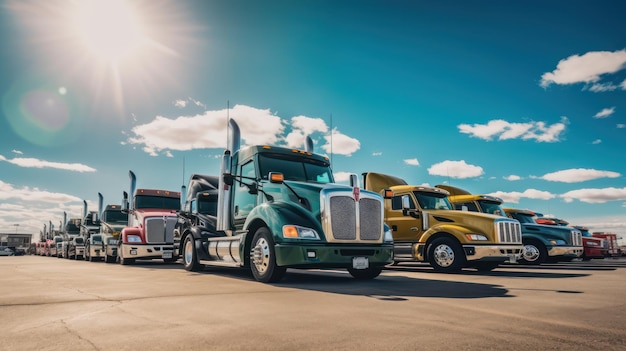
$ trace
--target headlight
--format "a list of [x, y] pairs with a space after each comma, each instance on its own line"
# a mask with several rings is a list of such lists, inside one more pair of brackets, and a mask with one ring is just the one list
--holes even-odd
[[477, 241], [486, 241], [488, 240], [486, 236], [485, 235], [477, 234], [467, 234], [465, 235], [468, 240]]
[[550, 242], [554, 245], [566, 245], [567, 243], [563, 240], [550, 240]]
[[141, 243], [142, 241], [140, 236], [134, 235], [128, 235], [127, 238], [127, 242], [132, 243]]
[[294, 225], [285, 225], [282, 229], [282, 234], [284, 238], [303, 239], [320, 240], [318, 233], [314, 230], [310, 228], [302, 227]]
[[598, 246], [600, 245], [596, 242], [592, 241], [587, 241], [585, 244], [588, 246]]

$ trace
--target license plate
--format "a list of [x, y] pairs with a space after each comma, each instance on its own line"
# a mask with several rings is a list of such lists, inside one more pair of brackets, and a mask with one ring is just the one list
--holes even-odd
[[355, 269], [359, 269], [360, 270], [369, 268], [369, 261], [367, 257], [354, 257], [352, 261], [354, 270]]
[[172, 251], [163, 251], [162, 254], [162, 258], [168, 259], [173, 257], [172, 255]]

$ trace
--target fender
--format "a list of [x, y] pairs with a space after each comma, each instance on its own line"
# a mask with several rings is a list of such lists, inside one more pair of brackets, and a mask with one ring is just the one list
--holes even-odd
[[319, 235], [321, 240], [325, 242], [325, 235], [322, 230], [319, 220], [313, 216], [310, 212], [298, 205], [293, 203], [280, 201], [268, 202], [254, 208], [247, 217], [243, 227], [244, 230], [248, 230], [253, 222], [259, 219], [266, 223], [270, 231], [273, 235], [276, 243], [287, 242], [294, 240], [303, 241], [296, 239], [284, 239], [281, 234], [283, 225], [288, 224], [292, 224], [310, 228], [315, 230]]
[[[465, 235], [468, 234], [475, 234], [479, 232], [465, 227], [452, 224], [439, 224], [430, 228], [423, 234], [419, 240], [419, 244], [425, 244], [433, 237], [437, 234], [444, 232], [452, 236], [457, 239], [460, 243], [467, 243], [469, 242]], [[486, 241], [485, 243], [490, 242]]]
[[[140, 237], [142, 237], [140, 228], [135, 227], [131, 227], [129, 228], [124, 228], [121, 233], [121, 235], [122, 243], [127, 244], [128, 242], [127, 238], [129, 234], [130, 235], [136, 235]], [[142, 239], [142, 244], [143, 242], [143, 237]]]

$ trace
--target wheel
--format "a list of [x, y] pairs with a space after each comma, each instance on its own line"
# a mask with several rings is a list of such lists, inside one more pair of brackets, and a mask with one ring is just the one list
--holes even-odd
[[114, 261], [114, 257], [109, 255], [105, 254], [105, 258], [104, 259], [105, 263], [112, 263]]
[[195, 247], [194, 239], [192, 235], [186, 235], [183, 246], [183, 255], [182, 253], [184, 268], [188, 271], [199, 271], [205, 267], [198, 262], [198, 256]]
[[90, 256], [90, 247], [88, 243], [85, 247], [85, 250], [83, 258], [87, 261], [91, 261]]
[[428, 247], [428, 259], [431, 266], [437, 271], [447, 273], [459, 272], [464, 266], [466, 262], [465, 256], [462, 248], [459, 243], [452, 239], [446, 237], [442, 237], [434, 240]]
[[373, 279], [380, 275], [382, 271], [382, 267], [370, 267], [366, 269], [360, 269], [348, 268], [348, 272], [356, 279], [362, 280], [366, 280]]
[[261, 226], [255, 233], [253, 237], [250, 253], [250, 266], [253, 276], [257, 281], [267, 283], [280, 281], [286, 272], [286, 268], [284, 267], [277, 266], [274, 248], [274, 242], [271, 234], [267, 228]]
[[485, 262], [477, 262], [472, 265], [479, 271], [491, 271], [496, 268], [500, 265], [500, 262], [487, 261]]
[[122, 245], [118, 246], [118, 250], [117, 261], [122, 265], [129, 265], [134, 264], [135, 259], [125, 258], [124, 258], [122, 254], [122, 250], [121, 246]]
[[524, 245], [520, 262], [531, 265], [537, 265], [541, 264], [545, 262], [547, 258], [547, 251], [545, 247], [540, 243], [536, 241], [527, 241]]

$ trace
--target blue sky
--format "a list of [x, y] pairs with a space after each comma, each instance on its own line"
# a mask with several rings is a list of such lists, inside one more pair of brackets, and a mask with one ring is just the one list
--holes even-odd
[[0, 0], [0, 232], [38, 232], [51, 221], [57, 227], [65, 211], [71, 217], [81, 216], [83, 199], [95, 210], [99, 191], [107, 203], [118, 203], [129, 186], [128, 170], [136, 172], [139, 187], [179, 190], [192, 173], [216, 174], [226, 139], [226, 114], [239, 122], [245, 143], [301, 146], [304, 134], [312, 135], [318, 152], [330, 155], [337, 178], [344, 182], [348, 174], [375, 171], [396, 175], [413, 184], [451, 184], [475, 192], [501, 196], [507, 206], [534, 210], [598, 230], [626, 234], [626, 27], [622, 25], [626, 4], [619, 1], [194, 1], [53, 1]]

